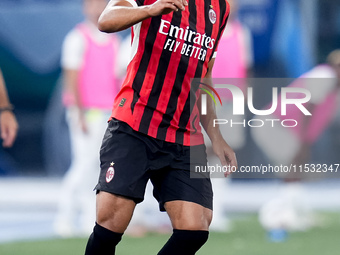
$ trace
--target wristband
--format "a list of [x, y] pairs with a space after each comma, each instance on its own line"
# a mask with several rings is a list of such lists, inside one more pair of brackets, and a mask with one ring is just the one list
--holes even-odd
[[1, 107], [0, 108], [0, 113], [6, 111], [13, 111], [14, 110], [14, 106], [12, 105], [7, 105], [9, 106]]

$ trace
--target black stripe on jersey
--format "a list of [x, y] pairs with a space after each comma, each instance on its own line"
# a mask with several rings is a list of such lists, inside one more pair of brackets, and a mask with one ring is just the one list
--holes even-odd
[[[140, 125], [139, 131], [147, 134], [150, 123], [152, 119], [154, 110], [156, 109], [161, 92], [163, 88], [165, 79], [171, 58], [172, 52], [167, 49], [163, 49], [160, 58], [151, 92], [150, 93], [147, 105], [144, 110]], [[182, 15], [180, 11], [176, 12], [173, 12], [173, 16], [171, 22], [171, 24], [179, 27], [181, 23]], [[172, 37], [168, 34], [165, 42]]]
[[[223, 23], [223, 21], [224, 21], [227, 10], [227, 5], [226, 0], [219, 0], [220, 10], [221, 15], [220, 16], [220, 29], [221, 27], [225, 27], [225, 26], [227, 22]], [[229, 17], [229, 14], [228, 15]]]
[[144, 5], [144, 0], [136, 0], [137, 5], [140, 6]]
[[[183, 54], [181, 57], [174, 84], [169, 100], [166, 112], [163, 117], [158, 129], [157, 136], [158, 139], [165, 140], [168, 127], [169, 127], [177, 108], [178, 100], [182, 90], [182, 86], [188, 67], [190, 58]], [[197, 14], [196, 5], [195, 1], [189, 1], [189, 25], [190, 29], [196, 31], [196, 20]], [[193, 45], [192, 41], [189, 45]], [[185, 43], [189, 44], [188, 42]]]
[[[178, 143], [183, 144], [184, 134], [187, 130], [186, 128], [188, 123], [190, 119], [191, 114], [196, 102], [196, 91], [197, 91], [200, 84], [192, 82], [191, 87], [191, 89], [187, 99], [182, 113], [180, 117], [179, 124], [179, 128], [176, 132], [176, 143]], [[210, 9], [211, 1], [212, 0], [206, 0], [204, 1], [205, 5], [204, 7], [205, 21], [205, 32], [207, 36], [211, 36], [212, 34], [213, 29], [213, 25], [210, 20], [208, 14]], [[201, 77], [202, 75], [203, 63], [205, 62], [198, 61], [198, 64], [195, 73], [195, 77]], [[198, 116], [194, 116], [195, 120]]]
[[152, 54], [151, 54], [153, 47], [153, 43], [150, 43], [155, 41], [158, 33], [158, 29], [160, 25], [161, 20], [161, 16], [157, 16], [152, 18], [152, 21], [149, 27], [145, 41], [145, 47], [141, 61], [132, 84], [132, 87], [134, 91], [133, 100], [131, 104], [131, 109], [133, 113], [134, 109], [136, 103], [140, 97], [140, 93], [145, 77], [150, 60]]

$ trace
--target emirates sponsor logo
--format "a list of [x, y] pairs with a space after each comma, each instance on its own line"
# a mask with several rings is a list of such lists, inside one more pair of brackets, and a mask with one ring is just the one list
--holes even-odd
[[[207, 54], [207, 49], [214, 49], [215, 40], [205, 34], [206, 33], [202, 34], [190, 29], [188, 25], [186, 28], [179, 27], [171, 24], [171, 22], [162, 19], [159, 29], [158, 33], [171, 37], [166, 40], [164, 45], [164, 49], [167, 49], [172, 52], [176, 52], [178, 51], [183, 55], [196, 58], [204, 62]], [[216, 19], [216, 12], [215, 17]]]

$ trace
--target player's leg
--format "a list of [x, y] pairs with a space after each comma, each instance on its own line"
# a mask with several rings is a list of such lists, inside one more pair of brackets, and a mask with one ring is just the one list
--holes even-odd
[[125, 129], [126, 132], [120, 130], [128, 125], [112, 119], [109, 124], [104, 136], [100, 153], [101, 169], [98, 183], [96, 187], [97, 193], [96, 205], [97, 209], [96, 224], [87, 244], [85, 255], [110, 255], [115, 254], [115, 247], [119, 242], [131, 219], [136, 204], [143, 201], [145, 189], [149, 176], [147, 172], [147, 156], [144, 143], [141, 139], [136, 138], [136, 134], [131, 134], [129, 130]]
[[163, 247], [158, 254], [159, 255], [175, 254], [182, 255], [192, 255], [196, 253], [208, 239], [209, 233], [209, 227], [212, 217], [212, 210], [195, 203], [184, 201], [172, 201], [165, 203], [165, 208], [171, 220], [172, 225], [174, 229], [172, 235], [168, 241]]
[[166, 203], [165, 204], [165, 208], [171, 220], [174, 229], [171, 237], [158, 254], [159, 255], [175, 254], [182, 255], [192, 255], [196, 253], [202, 246], [207, 241], [209, 233], [208, 231], [209, 227], [212, 217], [212, 210], [195, 203], [184, 201], [171, 201]]
[[115, 254], [115, 250], [116, 246], [120, 241], [122, 236], [128, 225], [130, 221], [136, 204], [133, 200], [120, 196], [101, 191], [97, 195], [97, 221], [93, 231], [88, 241], [86, 248], [85, 255], [111, 255]]
[[174, 229], [171, 237], [158, 254], [159, 255], [175, 254], [180, 255], [194, 255], [207, 240], [209, 232], [208, 231], [212, 216], [212, 188], [210, 178], [191, 178], [190, 171], [169, 168], [157, 171], [151, 175], [151, 180], [154, 186], [154, 196], [159, 202], [161, 210], [166, 210], [172, 223]]
[[116, 195], [112, 194], [103, 191], [98, 193], [96, 202], [97, 206], [97, 223], [102, 226], [106, 228], [116, 232], [123, 233], [126, 229], [131, 219], [136, 203], [131, 199]]
[[173, 228], [176, 229], [197, 230], [208, 231], [212, 218], [212, 210], [204, 207], [196, 203], [184, 201], [170, 201], [165, 203], [165, 208], [170, 218]]

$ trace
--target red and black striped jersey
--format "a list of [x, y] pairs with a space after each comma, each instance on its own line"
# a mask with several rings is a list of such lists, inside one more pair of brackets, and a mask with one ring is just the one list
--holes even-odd
[[[132, 39], [133, 56], [127, 70], [127, 74], [120, 91], [115, 100], [111, 117], [125, 122], [135, 130], [161, 140], [186, 145], [196, 145], [204, 143], [199, 122], [199, 110], [197, 106], [197, 101], [199, 94], [198, 85], [191, 84], [191, 79], [205, 77], [208, 67], [208, 62], [214, 57], [220, 37], [226, 25], [230, 9], [228, 2], [224, 0], [189, 0], [185, 11], [170, 12], [170, 14], [149, 18], [133, 26]], [[153, 4], [156, 0], [136, 0], [137, 6]]]

